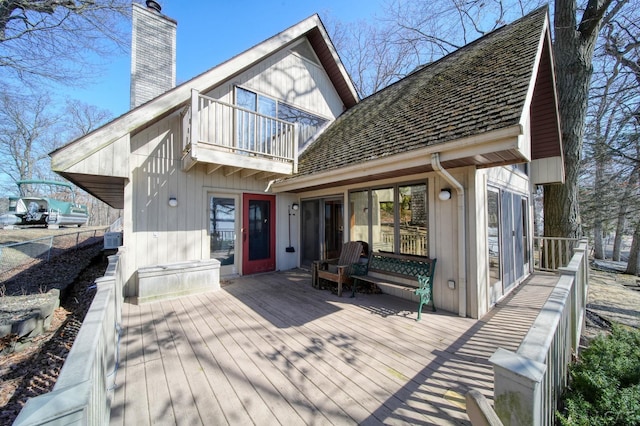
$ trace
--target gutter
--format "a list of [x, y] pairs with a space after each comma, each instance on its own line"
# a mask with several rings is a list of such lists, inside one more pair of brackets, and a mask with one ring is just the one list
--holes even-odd
[[465, 192], [463, 186], [446, 170], [442, 166], [440, 162], [439, 153], [438, 152], [431, 154], [431, 164], [435, 172], [451, 185], [455, 190], [457, 197], [458, 245], [458, 262], [459, 306], [459, 317], [466, 317], [467, 288], [466, 277], [466, 266], [467, 262], [466, 255], [466, 238], [465, 215], [465, 199], [464, 201]]

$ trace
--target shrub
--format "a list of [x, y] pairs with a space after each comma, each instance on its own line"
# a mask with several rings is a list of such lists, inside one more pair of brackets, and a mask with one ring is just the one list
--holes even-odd
[[597, 336], [582, 353], [579, 362], [571, 366], [569, 387], [563, 397], [564, 411], [557, 415], [560, 425], [640, 425], [640, 331], [613, 324], [611, 334]]

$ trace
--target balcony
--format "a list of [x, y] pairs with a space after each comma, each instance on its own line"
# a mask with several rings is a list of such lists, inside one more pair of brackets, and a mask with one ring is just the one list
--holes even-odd
[[227, 176], [239, 172], [243, 178], [252, 176], [259, 179], [271, 179], [292, 174], [297, 171], [298, 130], [295, 124], [202, 95], [197, 90], [192, 90], [191, 103], [182, 115], [182, 168], [186, 171], [198, 164], [205, 164], [207, 173], [212, 173], [220, 169]]

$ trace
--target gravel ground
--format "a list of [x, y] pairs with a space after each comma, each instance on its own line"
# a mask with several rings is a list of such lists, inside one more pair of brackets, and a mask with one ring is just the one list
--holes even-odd
[[[91, 287], [95, 279], [103, 275], [107, 265], [107, 258], [101, 251], [101, 244], [96, 244], [59, 257], [46, 264], [37, 266], [28, 271], [23, 271], [5, 284], [7, 288], [20, 293], [26, 291], [40, 292], [43, 280], [51, 280], [46, 277], [57, 276], [56, 283], [72, 283], [60, 307], [56, 311], [50, 331], [32, 340], [27, 348], [19, 352], [0, 356], [0, 424], [11, 424], [29, 398], [51, 391], [66, 357], [78, 332], [95, 293]], [[640, 329], [640, 288], [638, 278], [620, 273], [591, 269], [586, 329], [583, 334], [588, 339], [600, 333], [607, 332], [608, 324], [615, 321]], [[0, 339], [0, 352], [15, 343], [15, 338]]]

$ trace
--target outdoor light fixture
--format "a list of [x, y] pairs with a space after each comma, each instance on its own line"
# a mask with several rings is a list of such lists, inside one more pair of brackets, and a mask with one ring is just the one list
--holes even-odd
[[177, 198], [175, 197], [170, 197], [168, 203], [170, 207], [177, 207], [178, 203]]
[[292, 210], [295, 211], [299, 210], [299, 204], [295, 203], [293, 203], [291, 207]]
[[451, 190], [447, 188], [440, 190], [439, 196], [438, 196], [440, 200], [445, 201], [450, 199], [451, 197]]

